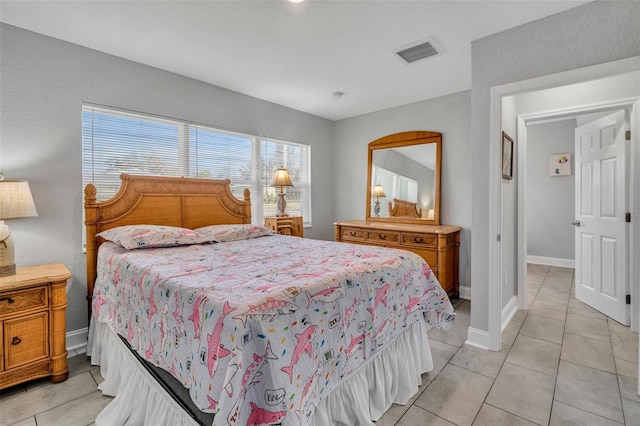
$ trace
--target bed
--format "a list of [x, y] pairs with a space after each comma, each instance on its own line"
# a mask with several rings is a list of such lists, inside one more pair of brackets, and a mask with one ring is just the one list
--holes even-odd
[[228, 180], [121, 175], [121, 190], [110, 200], [97, 204], [93, 184], [85, 187], [85, 212], [87, 236], [87, 285], [90, 321], [88, 353], [105, 379], [98, 388], [115, 398], [96, 419], [96, 424], [241, 425], [371, 425], [394, 403], [405, 404], [421, 384], [420, 374], [433, 368], [426, 332], [427, 325], [448, 329], [455, 316], [448, 298], [423, 258], [405, 251], [275, 235], [263, 227], [251, 225], [251, 207], [248, 189], [242, 201], [233, 197]]

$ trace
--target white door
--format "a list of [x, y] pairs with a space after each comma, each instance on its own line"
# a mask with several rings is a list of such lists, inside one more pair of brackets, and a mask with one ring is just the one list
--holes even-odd
[[628, 292], [628, 229], [625, 217], [627, 209], [627, 179], [626, 179], [628, 144], [625, 140], [626, 121], [624, 110], [612, 114], [577, 128], [575, 132], [575, 204], [576, 208], [575, 257], [575, 288], [576, 298], [624, 325], [629, 325], [630, 316], [626, 298]]

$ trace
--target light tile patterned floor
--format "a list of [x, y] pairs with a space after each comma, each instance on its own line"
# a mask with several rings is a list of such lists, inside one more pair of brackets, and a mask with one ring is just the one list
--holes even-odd
[[[518, 311], [503, 333], [501, 352], [490, 352], [464, 345], [470, 321], [470, 301], [454, 300], [458, 315], [454, 327], [445, 333], [434, 328], [428, 332], [435, 369], [423, 376], [423, 386], [406, 406], [393, 405], [376, 426], [461, 425], [638, 425], [640, 416], [640, 397], [637, 392], [638, 362], [638, 335], [573, 298], [573, 270], [529, 264], [527, 289], [529, 309]], [[92, 367], [85, 356], [81, 354], [69, 359], [70, 379], [54, 386], [46, 379], [4, 390], [0, 394], [0, 425], [40, 426], [45, 425], [84, 426], [93, 424], [96, 415], [112, 399], [101, 394], [96, 388], [101, 379], [97, 367]]]

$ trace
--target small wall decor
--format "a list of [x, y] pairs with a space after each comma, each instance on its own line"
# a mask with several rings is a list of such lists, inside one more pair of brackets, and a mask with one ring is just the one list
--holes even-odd
[[502, 178], [510, 180], [513, 178], [513, 147], [514, 141], [504, 132], [502, 132]]
[[550, 167], [550, 176], [566, 176], [571, 175], [571, 153], [566, 153], [564, 154], [554, 154], [550, 155], [550, 159], [549, 163]]

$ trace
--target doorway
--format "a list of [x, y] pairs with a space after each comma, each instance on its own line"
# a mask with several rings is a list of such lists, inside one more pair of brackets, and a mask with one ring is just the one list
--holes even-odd
[[[519, 158], [521, 178], [518, 183], [518, 238], [518, 246], [517, 267], [518, 271], [517, 292], [517, 304], [519, 309], [525, 309], [528, 303], [526, 290], [527, 274], [527, 266], [529, 249], [527, 220], [531, 212], [527, 205], [527, 176], [528, 164], [527, 151], [529, 147], [528, 127], [537, 124], [542, 124], [572, 119], [576, 121], [576, 128], [579, 118], [584, 116], [583, 122], [614, 111], [623, 109], [632, 110], [634, 102], [638, 104], [638, 97], [617, 101], [578, 107], [560, 113], [555, 111], [518, 115], [518, 140], [521, 152]], [[547, 263], [553, 266], [573, 267], [572, 259], [550, 258]], [[631, 323], [632, 331], [638, 331], [638, 322], [637, 318], [638, 308], [637, 303], [633, 308], [633, 315]], [[637, 137], [633, 140], [635, 150], [639, 149]], [[627, 173], [630, 177], [634, 173], [638, 173], [637, 167], [635, 171], [631, 170]], [[630, 289], [637, 296], [638, 289]], [[628, 164], [633, 168], [633, 162], [629, 160]], [[563, 225], [568, 225], [569, 219], [565, 218], [567, 223]], [[632, 240], [628, 246], [633, 247]]]
[[[577, 83], [590, 81], [629, 72], [637, 72], [640, 68], [640, 56], [536, 78], [492, 87], [490, 91], [490, 140], [500, 141], [503, 129], [501, 104], [503, 98], [512, 95], [557, 88]], [[488, 267], [489, 271], [488, 292], [488, 330], [485, 339], [485, 347], [491, 350], [500, 350], [502, 323], [509, 318], [502, 318], [503, 285], [502, 287], [503, 266], [501, 260], [501, 247], [499, 239], [489, 239], [489, 258]], [[489, 221], [488, 225], [489, 235], [500, 235], [501, 225], [501, 199], [500, 194], [501, 172], [498, 166], [502, 148], [499, 143], [491, 143], [489, 149], [491, 164], [489, 203]], [[640, 202], [640, 174], [637, 170], [632, 178], [632, 191], [631, 198], [637, 206]], [[632, 248], [631, 257], [640, 252], [640, 226], [632, 227]], [[640, 265], [634, 263], [631, 273], [631, 281], [635, 283], [640, 275]], [[639, 129], [640, 113], [636, 110], [632, 118], [632, 129]], [[518, 262], [517, 280], [520, 284], [527, 275], [519, 266], [523, 262]], [[552, 107], [554, 111], [546, 111], [547, 116], [552, 112], [558, 115], [568, 112], [566, 107]], [[634, 147], [631, 160], [640, 163], [640, 148]], [[517, 121], [518, 129], [526, 129], [524, 118], [520, 117]], [[637, 313], [634, 315], [632, 310], [632, 321], [637, 324], [639, 320]], [[469, 341], [480, 340], [480, 336], [470, 335]], [[637, 307], [637, 288], [633, 296], [635, 305]], [[524, 306], [520, 299], [524, 296], [519, 291], [518, 304]], [[519, 258], [523, 252], [520, 241], [518, 248]], [[525, 167], [518, 159], [521, 174]], [[523, 189], [519, 188], [518, 197], [522, 197]], [[522, 236], [522, 231], [518, 226], [517, 232]], [[570, 113], [575, 113], [574, 107]]]

